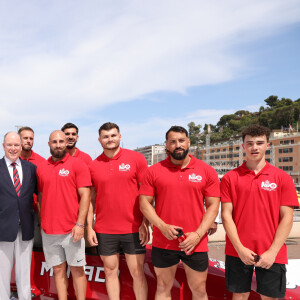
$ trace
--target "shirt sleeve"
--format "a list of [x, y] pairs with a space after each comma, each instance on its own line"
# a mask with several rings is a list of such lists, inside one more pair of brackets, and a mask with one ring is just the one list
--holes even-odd
[[139, 194], [142, 195], [153, 196], [155, 195], [155, 191], [154, 178], [153, 174], [151, 171], [151, 167], [147, 169], [143, 178], [142, 181], [139, 191]]
[[84, 187], [88, 187], [92, 186], [91, 181], [91, 177], [89, 169], [85, 162], [79, 159], [76, 159], [76, 162], [73, 164], [75, 168], [76, 180], [76, 184], [77, 188]]
[[292, 179], [288, 174], [284, 173], [284, 177], [281, 186], [281, 195], [282, 195], [280, 203], [281, 206], [298, 206], [299, 204], [297, 195], [296, 188]]
[[221, 202], [232, 202], [232, 196], [231, 192], [230, 183], [228, 176], [226, 176], [226, 175], [222, 178], [220, 187], [221, 191]]
[[220, 185], [218, 176], [216, 171], [211, 167], [210, 166], [207, 170], [207, 180], [203, 195], [206, 197], [220, 197]]
[[140, 183], [141, 183], [146, 172], [148, 168], [147, 162], [144, 156], [141, 154], [142, 155], [138, 155], [136, 170], [137, 170], [137, 182]]

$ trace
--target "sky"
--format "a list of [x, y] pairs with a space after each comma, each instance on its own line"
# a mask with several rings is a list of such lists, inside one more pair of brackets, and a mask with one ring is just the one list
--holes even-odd
[[164, 142], [165, 132], [173, 125], [185, 126], [192, 121], [203, 126], [207, 123], [216, 124], [221, 116], [243, 109], [256, 112], [268, 96], [275, 95], [296, 100], [300, 97], [300, 2], [296, 0], [235, 0], [195, 1], [169, 0], [159, 1], [117, 0], [111, 1], [95, 0], [79, 1], [75, 0], [51, 1], [40, 0], [16, 1], [0, 0], [0, 138], [7, 132], [16, 130], [17, 126], [31, 126], [35, 132], [34, 150], [45, 157], [49, 157], [48, 137], [53, 130], [61, 128], [66, 122], [74, 122], [79, 128], [79, 140], [77, 147], [95, 157], [103, 151], [97, 140], [99, 127], [105, 122], [115, 122], [120, 126], [123, 147], [131, 149]]

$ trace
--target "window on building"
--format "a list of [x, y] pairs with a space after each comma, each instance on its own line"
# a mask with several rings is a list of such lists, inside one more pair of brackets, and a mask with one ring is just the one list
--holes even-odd
[[219, 159], [220, 157], [220, 155], [215, 155], [215, 159]]
[[229, 151], [233, 151], [233, 147], [229, 147]]
[[217, 152], [220, 152], [220, 149], [217, 149]]
[[280, 157], [279, 160], [279, 162], [293, 162], [293, 157]]
[[210, 156], [210, 159], [214, 159], [214, 156]]
[[216, 150], [211, 150], [211, 153], [214, 153], [215, 151]]
[[239, 155], [240, 154], [236, 153], [235, 152], [234, 157], [239, 157]]
[[226, 155], [221, 155], [221, 158], [226, 158]]
[[232, 154], [228, 154], [227, 156], [228, 158], [232, 158], [234, 156]]
[[294, 139], [292, 139], [291, 142], [291, 144], [294, 144]]
[[239, 150], [240, 148], [238, 145], [235, 149], [235, 150]]
[[280, 162], [293, 162], [293, 157], [281, 157], [277, 160]]
[[265, 154], [268, 155], [270, 155], [270, 150], [266, 150]]
[[293, 171], [293, 166], [284, 166], [281, 168], [285, 171]]
[[279, 149], [279, 153], [293, 153], [293, 148], [281, 148], [283, 149]]
[[266, 158], [265, 160], [270, 163], [270, 158]]

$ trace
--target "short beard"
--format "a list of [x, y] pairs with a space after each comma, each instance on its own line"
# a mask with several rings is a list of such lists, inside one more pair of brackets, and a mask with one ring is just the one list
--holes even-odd
[[28, 149], [24, 147], [22, 147], [22, 151], [28, 152], [31, 151], [32, 147], [31, 147]]
[[67, 149], [66, 148], [63, 150], [58, 151], [60, 150], [54, 150], [50, 149], [50, 152], [53, 157], [59, 159], [63, 158], [66, 154], [67, 153]]
[[179, 150], [177, 149], [174, 150], [174, 152], [172, 152], [168, 151], [168, 155], [169, 154], [176, 160], [181, 160], [185, 159], [189, 152], [189, 149], [185, 150], [181, 153], [176, 153], [175, 154], [175, 150]]
[[71, 145], [67, 144], [67, 148], [69, 149], [73, 149], [76, 145], [76, 142], [75, 142]]

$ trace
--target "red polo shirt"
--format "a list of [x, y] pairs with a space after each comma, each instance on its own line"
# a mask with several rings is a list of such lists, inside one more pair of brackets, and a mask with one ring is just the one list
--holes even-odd
[[[260, 255], [270, 248], [280, 221], [279, 216], [280, 206], [297, 206], [298, 204], [295, 186], [290, 176], [282, 170], [271, 165], [267, 162], [265, 167], [257, 174], [247, 168], [245, 164], [229, 172], [222, 178], [221, 185], [221, 202], [231, 202], [233, 205], [233, 219], [236, 225], [239, 237], [243, 245]], [[276, 258], [275, 263], [287, 264], [287, 254], [286, 245], [283, 245]], [[238, 255], [228, 237], [226, 235], [226, 243], [225, 254], [238, 257]]]
[[[199, 226], [202, 220], [205, 210], [203, 200], [204, 197], [220, 197], [219, 180], [216, 172], [213, 168], [202, 161], [197, 159], [190, 155], [191, 159], [189, 165], [182, 169], [178, 165], [174, 165], [169, 158], [154, 165], [149, 168], [144, 177], [140, 190], [141, 195], [155, 196], [155, 210], [157, 214], [165, 223], [175, 225], [182, 227], [184, 232], [191, 232], [196, 230]], [[159, 229], [154, 226], [153, 237], [153, 246], [160, 248], [172, 250], [180, 250], [178, 244], [177, 240], [169, 240], [163, 236]], [[195, 252], [208, 252], [208, 247], [207, 245], [208, 239], [206, 234], [195, 248]]]
[[47, 162], [45, 158], [44, 158], [38, 154], [31, 150], [32, 152], [31, 156], [29, 157], [31, 158], [26, 159], [21, 156], [19, 157], [23, 160], [26, 160], [32, 163], [38, 167], [46, 163]]
[[[21, 156], [19, 157], [23, 160], [26, 160], [32, 163], [38, 167], [36, 168], [40, 168], [47, 163], [47, 160], [32, 150], [31, 149], [32, 153], [30, 157], [31, 158], [26, 159]], [[33, 200], [34, 198], [33, 207], [34, 211], [37, 212], [37, 198], [36, 194], [33, 194]]]
[[125, 234], [137, 232], [142, 222], [143, 216], [139, 208], [138, 189], [144, 173], [147, 168], [147, 163], [145, 157], [140, 153], [122, 148], [113, 158], [109, 158], [103, 153], [89, 165], [93, 184], [97, 193], [96, 200], [96, 209], [95, 207], [96, 216], [95, 231], [99, 233], [118, 234]]
[[61, 161], [54, 162], [50, 156], [45, 167], [37, 170], [38, 182], [38, 188], [39, 192], [42, 192], [41, 215], [41, 226], [46, 234], [65, 234], [71, 232], [77, 220], [80, 198], [78, 192], [78, 188], [91, 186], [90, 174], [87, 166], [84, 162], [77, 158], [72, 157], [67, 154]]
[[76, 149], [75, 153], [73, 157], [76, 157], [82, 160], [88, 165], [89, 165], [89, 164], [92, 160], [92, 158], [86, 153], [82, 151], [77, 148]]

